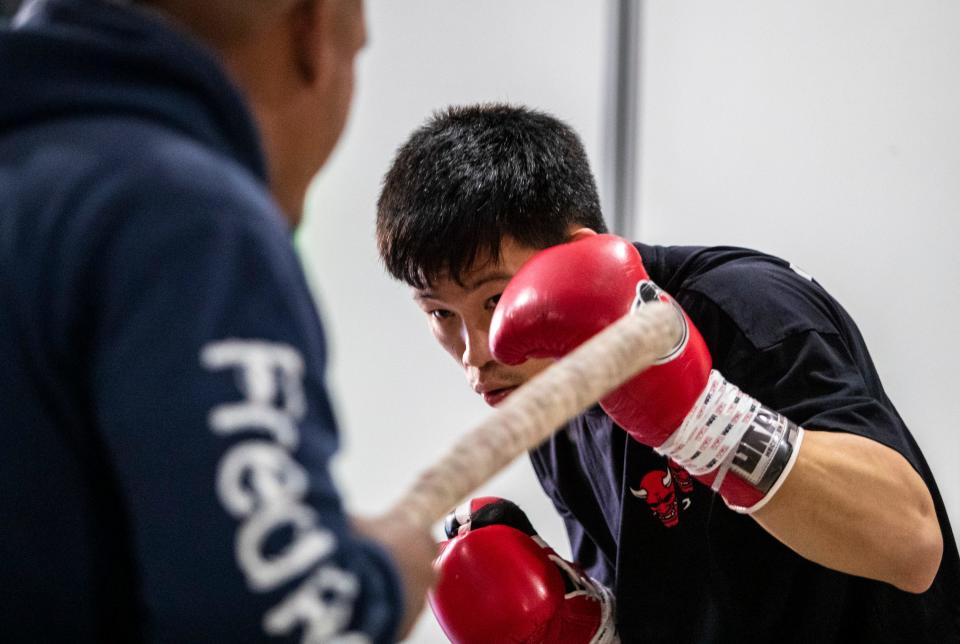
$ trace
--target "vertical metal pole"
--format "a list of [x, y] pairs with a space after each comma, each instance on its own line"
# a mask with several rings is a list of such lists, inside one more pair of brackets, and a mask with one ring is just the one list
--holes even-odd
[[631, 240], [639, 233], [640, 212], [637, 197], [641, 111], [641, 63], [640, 59], [643, 0], [610, 0], [610, 36], [611, 46], [609, 50], [605, 115], [604, 177], [603, 198], [605, 215], [612, 232]]

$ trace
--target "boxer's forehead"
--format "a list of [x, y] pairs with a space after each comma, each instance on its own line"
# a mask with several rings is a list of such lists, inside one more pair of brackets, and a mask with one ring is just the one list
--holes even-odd
[[538, 249], [521, 244], [511, 237], [506, 236], [501, 239], [498, 256], [494, 256], [488, 252], [484, 252], [469, 266], [456, 277], [444, 272], [428, 284], [427, 288], [414, 290], [414, 298], [419, 299], [444, 299], [451, 296], [474, 292], [493, 283], [505, 285], [526, 261], [536, 253]]

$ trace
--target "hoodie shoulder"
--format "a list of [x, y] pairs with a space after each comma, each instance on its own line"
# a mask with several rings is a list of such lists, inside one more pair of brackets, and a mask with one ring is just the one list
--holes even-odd
[[116, 226], [120, 220], [138, 221], [138, 210], [148, 211], [153, 218], [168, 212], [182, 219], [230, 212], [232, 221], [256, 221], [286, 230], [284, 219], [262, 180], [234, 158], [152, 122], [128, 117], [107, 120], [99, 118], [66, 120], [35, 127], [13, 139], [0, 140], [0, 181], [11, 189], [4, 192], [13, 197], [3, 208], [9, 225], [16, 227], [19, 221], [22, 235], [62, 232], [76, 240], [89, 237], [93, 229]]
[[33, 286], [40, 285], [45, 298], [64, 303], [81, 301], [89, 278], [113, 253], [120, 239], [135, 239], [140, 250], [127, 258], [131, 261], [172, 239], [254, 239], [261, 249], [286, 265], [293, 263], [288, 225], [262, 182], [235, 159], [153, 123], [133, 118], [111, 119], [67, 119], [30, 128], [13, 138], [0, 138], [0, 190], [6, 197], [0, 204], [0, 266], [17, 276], [16, 289], [22, 302], [34, 302]]

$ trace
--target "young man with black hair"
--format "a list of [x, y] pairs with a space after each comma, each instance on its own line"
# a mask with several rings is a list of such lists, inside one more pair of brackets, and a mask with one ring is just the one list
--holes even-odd
[[[529, 455], [543, 487], [566, 523], [575, 559], [595, 578], [615, 591], [619, 632], [624, 641], [745, 642], [960, 642], [960, 559], [939, 492], [921, 452], [884, 390], [853, 320], [819, 284], [776, 257], [735, 247], [667, 247], [633, 244], [607, 234], [587, 158], [574, 131], [551, 116], [520, 107], [485, 105], [447, 109], [427, 121], [400, 149], [384, 181], [377, 217], [379, 251], [389, 273], [411, 285], [436, 339], [457, 360], [474, 390], [492, 406], [591, 334], [652, 298], [676, 303], [687, 334], [670, 355], [583, 414]], [[441, 622], [469, 624], [472, 607], [442, 603]], [[483, 564], [522, 567], [507, 548], [490, 550]]]

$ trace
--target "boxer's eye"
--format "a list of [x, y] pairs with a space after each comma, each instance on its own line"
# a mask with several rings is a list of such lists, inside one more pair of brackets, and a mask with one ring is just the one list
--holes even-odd
[[488, 308], [492, 309], [495, 308], [500, 299], [502, 294], [498, 293], [487, 300]]
[[436, 319], [442, 320], [450, 318], [453, 314], [451, 311], [443, 309], [435, 309], [428, 312], [430, 316]]

